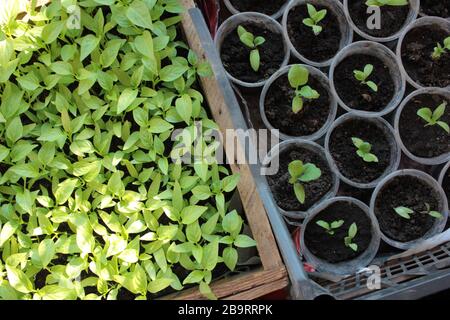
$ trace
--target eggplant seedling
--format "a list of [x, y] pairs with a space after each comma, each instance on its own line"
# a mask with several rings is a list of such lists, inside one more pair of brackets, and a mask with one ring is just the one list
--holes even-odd
[[344, 220], [337, 220], [330, 223], [327, 222], [322, 220], [320, 220], [315, 223], [327, 231], [326, 232], [330, 235], [334, 235], [335, 234], [335, 230], [339, 228], [344, 224]]
[[[415, 213], [416, 212], [411, 209], [407, 207], [401, 206], [400, 207], [394, 208], [395, 212], [400, 216], [405, 219], [411, 219], [411, 215]], [[431, 210], [430, 204], [426, 203], [425, 202], [426, 209], [425, 211], [421, 211], [418, 213], [429, 215], [437, 219], [439, 219], [443, 217], [443, 216], [440, 212]]]
[[371, 153], [372, 148], [371, 144], [359, 138], [354, 137], [353, 136], [352, 141], [354, 145], [357, 149], [356, 154], [360, 157], [366, 162], [379, 162], [379, 160], [377, 156]]
[[295, 96], [292, 102], [292, 111], [296, 114], [302, 110], [304, 103], [304, 99], [308, 99], [310, 100], [317, 99], [321, 96], [317, 91], [313, 89], [307, 84], [309, 79], [309, 71], [304, 67], [300, 65], [295, 65], [290, 68], [288, 75], [288, 79], [291, 86], [295, 91]]
[[354, 70], [354, 75], [357, 80], [361, 82], [361, 84], [366, 85], [372, 90], [375, 92], [378, 92], [378, 86], [373, 81], [367, 80], [368, 78], [372, 73], [374, 68], [372, 64], [368, 64], [364, 67], [363, 71], [358, 70]]
[[348, 231], [348, 236], [344, 238], [344, 241], [345, 245], [354, 251], [357, 252], [358, 248], [358, 246], [357, 244], [353, 242], [357, 234], [357, 227], [356, 223], [352, 223]]
[[426, 123], [425, 127], [430, 126], [438, 125], [448, 133], [450, 133], [450, 129], [449, 125], [445, 122], [440, 120], [443, 115], [444, 115], [446, 108], [447, 103], [445, 101], [441, 104], [433, 111], [429, 108], [422, 108], [418, 110], [417, 115], [425, 121]]
[[408, 4], [408, 0], [369, 0], [365, 2], [367, 6], [376, 6], [381, 7], [386, 5], [389, 6], [403, 6]]
[[323, 20], [326, 16], [327, 14], [327, 10], [325, 9], [318, 11], [316, 9], [312, 4], [307, 4], [307, 8], [309, 16], [309, 18], [307, 18], [303, 19], [303, 24], [311, 28], [316, 36], [320, 34], [322, 32], [323, 28], [323, 27], [319, 25], [319, 22]]
[[246, 30], [243, 26], [239, 26], [237, 30], [241, 42], [245, 45], [251, 49], [250, 56], [250, 62], [252, 69], [256, 72], [259, 70], [261, 62], [260, 61], [260, 53], [258, 47], [265, 43], [266, 39], [261, 36], [255, 36], [251, 33]]
[[436, 47], [435, 47], [432, 55], [432, 59], [437, 60], [439, 60], [443, 54], [447, 51], [450, 51], [450, 37], [448, 37], [443, 41], [443, 45], [442, 45], [439, 43], [437, 43]]
[[288, 170], [290, 175], [289, 183], [294, 186], [294, 190], [296, 197], [301, 204], [304, 204], [306, 196], [305, 193], [305, 189], [303, 183], [314, 181], [320, 178], [322, 173], [320, 169], [313, 164], [309, 163], [304, 164], [301, 160], [296, 160], [291, 162], [288, 166]]

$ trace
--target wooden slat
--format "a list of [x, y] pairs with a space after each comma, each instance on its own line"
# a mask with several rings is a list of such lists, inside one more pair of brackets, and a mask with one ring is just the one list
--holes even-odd
[[[283, 265], [282, 261], [263, 203], [257, 191], [255, 182], [248, 164], [236, 165], [234, 159], [229, 159], [232, 164], [230, 166], [233, 173], [239, 173], [241, 178], [238, 189], [249, 224], [252, 234], [258, 245], [257, 246], [262, 263], [265, 269], [277, 268]], [[225, 137], [225, 130], [234, 128], [232, 118], [217, 80], [213, 77], [207, 77], [200, 80], [204, 93], [209, 105], [214, 119], [219, 126], [223, 137]], [[193, 22], [188, 12], [183, 13], [182, 23], [189, 46], [193, 50], [201, 57], [205, 58], [205, 52], [203, 48], [199, 37], [195, 30]], [[236, 154], [238, 158], [245, 159], [243, 150], [241, 144], [237, 143], [236, 149]], [[180, 0], [186, 8], [193, 8], [194, 4], [193, 0]], [[223, 141], [224, 147], [227, 141]]]
[[[232, 277], [219, 280], [211, 284], [211, 288], [215, 295], [220, 299], [254, 299], [264, 295], [287, 287], [288, 285], [287, 274], [286, 269], [284, 267], [270, 270], [264, 270], [260, 269]], [[191, 288], [178, 293], [171, 294], [160, 299], [166, 300], [198, 300], [205, 299], [198, 290], [197, 288]]]

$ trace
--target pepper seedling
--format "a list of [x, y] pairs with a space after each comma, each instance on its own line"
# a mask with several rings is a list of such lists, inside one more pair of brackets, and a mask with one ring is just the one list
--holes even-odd
[[432, 55], [432, 59], [436, 60], [440, 59], [443, 54], [447, 51], [450, 51], [450, 37], [446, 37], [448, 38], [445, 38], [442, 45], [439, 43], [437, 43], [436, 47], [435, 47]]
[[314, 181], [320, 178], [322, 173], [320, 169], [313, 164], [309, 163], [304, 164], [301, 160], [295, 160], [288, 164], [288, 169], [290, 176], [289, 183], [293, 185], [295, 194], [298, 200], [302, 204], [304, 204], [306, 196], [305, 193], [305, 189], [303, 183]]
[[386, 5], [389, 6], [403, 6], [408, 4], [408, 0], [369, 0], [365, 2], [367, 6], [376, 6], [381, 7]]
[[358, 70], [353, 70], [355, 78], [363, 84], [366, 85], [375, 92], [378, 92], [378, 86], [372, 81], [367, 81], [368, 78], [372, 73], [374, 69], [373, 65], [369, 64], [367, 64], [362, 71]]
[[296, 114], [302, 110], [304, 103], [304, 99], [308, 99], [310, 100], [317, 99], [321, 96], [317, 91], [313, 89], [307, 84], [309, 79], [309, 71], [303, 66], [299, 65], [295, 65], [290, 68], [288, 75], [288, 79], [291, 86], [295, 91], [295, 96], [292, 102], [292, 111]]
[[447, 103], [445, 101], [441, 104], [433, 111], [429, 108], [422, 108], [418, 110], [417, 115], [421, 118], [427, 123], [424, 127], [438, 125], [448, 133], [450, 133], [450, 129], [449, 125], [445, 122], [440, 120], [443, 115], [444, 115], [446, 108]]
[[348, 231], [348, 236], [344, 238], [345, 247], [346, 246], [350, 248], [354, 251], [356, 252], [358, 250], [358, 246], [357, 244], [353, 242], [357, 234], [357, 227], [356, 223], [352, 223]]
[[307, 4], [307, 11], [308, 9], [309, 18], [307, 18], [303, 19], [303, 24], [311, 28], [316, 36], [320, 34], [322, 32], [323, 28], [323, 27], [319, 25], [319, 22], [323, 20], [326, 16], [327, 14], [327, 10], [325, 9], [318, 11], [316, 9], [313, 5], [309, 4]]
[[[411, 215], [416, 212], [407, 207], [401, 206], [400, 207], [394, 208], [395, 212], [400, 216], [405, 219], [411, 219]], [[418, 213], [429, 215], [437, 219], [439, 219], [443, 217], [443, 216], [440, 212], [432, 210], [431, 209], [430, 205], [427, 203], [425, 203], [426, 209], [425, 211], [421, 211]]]
[[260, 59], [260, 53], [258, 47], [265, 43], [266, 39], [261, 36], [255, 36], [251, 33], [246, 30], [243, 26], [239, 26], [237, 30], [241, 42], [245, 45], [251, 49], [250, 56], [250, 62], [252, 69], [256, 72], [259, 70], [261, 62]]
[[356, 154], [360, 157], [366, 162], [379, 162], [379, 160], [377, 156], [371, 153], [372, 148], [371, 144], [359, 138], [353, 137], [352, 140], [354, 145], [357, 149]]
[[327, 231], [326, 232], [330, 235], [334, 235], [335, 234], [335, 230], [339, 228], [344, 224], [344, 220], [337, 220], [330, 223], [327, 222], [322, 220], [320, 220], [315, 223]]

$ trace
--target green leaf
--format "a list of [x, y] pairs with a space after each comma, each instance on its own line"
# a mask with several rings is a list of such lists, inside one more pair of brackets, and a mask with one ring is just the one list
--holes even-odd
[[430, 108], [422, 108], [418, 110], [417, 115], [423, 119], [427, 122], [431, 122], [432, 120], [433, 113]]
[[173, 125], [166, 121], [158, 117], [153, 117], [149, 122], [149, 129], [148, 127], [149, 132], [154, 133], [163, 133], [172, 129], [173, 129]]
[[106, 68], [112, 65], [117, 58], [119, 52], [121, 48], [125, 42], [125, 40], [121, 39], [115, 39], [108, 41], [105, 48], [100, 57], [100, 60], [103, 67]]
[[306, 198], [304, 186], [300, 183], [295, 183], [294, 186], [294, 190], [296, 197], [301, 204], [304, 204], [305, 202], [305, 198]]
[[378, 92], [378, 87], [374, 82], [370, 81], [368, 81], [367, 84], [367, 86], [375, 92]]
[[65, 203], [69, 199], [78, 183], [78, 179], [72, 178], [74, 179], [67, 179], [59, 184], [54, 195], [55, 195], [56, 202], [60, 205]]
[[125, 111], [128, 107], [132, 105], [132, 103], [136, 100], [138, 93], [138, 91], [130, 88], [126, 88], [121, 94], [118, 101], [117, 108], [117, 114], [120, 114]]
[[291, 183], [295, 182], [299, 176], [300, 177], [303, 174], [304, 170], [304, 166], [302, 161], [300, 160], [295, 160], [291, 162], [290, 162], [288, 166], [288, 171], [291, 177], [293, 178]]
[[20, 164], [14, 166], [9, 169], [10, 171], [11, 172], [21, 177], [30, 178], [36, 178], [40, 176], [39, 170], [35, 165], [31, 164]]
[[147, 288], [150, 293], [157, 293], [165, 289], [171, 285], [174, 280], [171, 278], [159, 278], [161, 279], [157, 279], [150, 282]]
[[20, 270], [10, 266], [6, 265], [5, 268], [6, 268], [7, 276], [9, 283], [13, 288], [22, 293], [29, 293], [34, 291], [33, 285], [32, 284], [30, 280], [25, 274], [24, 272]]
[[22, 123], [20, 117], [15, 117], [9, 124], [6, 129], [6, 137], [13, 143], [14, 143], [22, 137], [23, 133], [23, 128]]
[[334, 229], [340, 228], [344, 223], [344, 220], [339, 220], [337, 221], [333, 221], [331, 225], [331, 228]]
[[250, 62], [252, 69], [256, 72], [259, 70], [261, 61], [260, 60], [260, 54], [258, 49], [255, 49], [250, 52]]
[[213, 300], [217, 300], [217, 298], [212, 291], [208, 284], [202, 281], [199, 287], [200, 293], [208, 299]]
[[191, 191], [195, 197], [199, 200], [205, 200], [209, 199], [212, 195], [212, 193], [209, 186], [205, 185], [199, 185], [195, 187], [191, 190]]
[[41, 37], [43, 41], [47, 44], [53, 43], [57, 38], [62, 31], [66, 23], [66, 21], [58, 21], [56, 22], [52, 22], [44, 26]]
[[411, 217], [410, 215], [414, 213], [414, 211], [406, 207], [398, 207], [394, 209], [397, 214], [402, 217], [406, 219], [411, 219]]
[[349, 237], [354, 238], [356, 236], [357, 232], [357, 227], [356, 223], [352, 223], [349, 229], [348, 234]]
[[202, 265], [204, 269], [211, 271], [215, 268], [218, 262], [218, 255], [219, 245], [218, 241], [213, 241], [206, 245], [203, 249]]
[[125, 188], [121, 178], [121, 174], [120, 171], [115, 171], [111, 176], [108, 182], [108, 190], [114, 195], [121, 197], [125, 191]]
[[19, 226], [17, 222], [9, 221], [3, 225], [3, 227], [0, 233], [0, 248], [3, 247], [3, 246], [16, 231], [18, 227]]
[[288, 75], [289, 82], [292, 88], [296, 89], [301, 86], [305, 85], [308, 81], [309, 76], [309, 72], [308, 69], [303, 66], [299, 65], [293, 65], [290, 69]]
[[235, 190], [240, 180], [240, 175], [238, 174], [233, 174], [233, 175], [226, 177], [222, 180], [222, 188], [224, 192], [231, 192]]
[[242, 219], [239, 215], [236, 210], [234, 210], [229, 213], [225, 215], [222, 222], [222, 226], [224, 230], [225, 231], [231, 234], [239, 233], [242, 227]]
[[134, 0], [128, 8], [126, 12], [126, 15], [129, 20], [135, 25], [144, 28], [148, 29], [152, 29], [153, 25], [152, 24], [152, 18], [150, 14], [149, 8], [147, 6], [144, 1], [136, 0]]
[[194, 270], [184, 279], [183, 284], [183, 285], [188, 284], [198, 283], [203, 280], [204, 275], [203, 271], [199, 270]]
[[237, 250], [231, 247], [228, 247], [224, 249], [223, 254], [223, 259], [226, 266], [232, 271], [234, 271], [235, 268], [238, 260], [238, 254]]
[[195, 206], [190, 206], [183, 208], [182, 212], [181, 213], [182, 223], [187, 225], [192, 223], [198, 220], [207, 209], [207, 207], [194, 205]]
[[234, 243], [235, 246], [241, 248], [247, 248], [256, 246], [256, 241], [246, 235], [238, 235], [235, 240]]
[[82, 38], [80, 42], [80, 61], [82, 61], [90, 55], [98, 45], [100, 41], [100, 39], [91, 34]]
[[430, 210], [429, 215], [435, 218], [439, 218], [437, 219], [443, 218], [443, 216], [440, 212], [436, 211], [431, 211]]
[[161, 69], [160, 74], [160, 79], [165, 82], [172, 82], [181, 77], [189, 68], [187, 65], [181, 65], [178, 64], [174, 65], [170, 65], [165, 67]]
[[320, 220], [315, 222], [317, 223], [316, 224], [326, 230], [330, 230], [331, 228], [330, 224], [327, 222]]
[[299, 178], [299, 180], [303, 182], [310, 182], [319, 179], [321, 176], [321, 170], [313, 164], [309, 163], [308, 163], [304, 165], [304, 166], [302, 175]]
[[296, 96], [293, 98], [292, 105], [292, 109], [293, 113], [297, 114], [299, 112], [303, 109], [303, 100], [301, 96]]
[[176, 100], [176, 110], [180, 117], [185, 121], [188, 126], [189, 126], [192, 115], [192, 101], [189, 95], [185, 94]]
[[54, 257], [55, 256], [56, 248], [54, 242], [50, 239], [44, 239], [39, 245], [37, 251], [39, 258], [39, 267], [46, 268], [51, 261]]

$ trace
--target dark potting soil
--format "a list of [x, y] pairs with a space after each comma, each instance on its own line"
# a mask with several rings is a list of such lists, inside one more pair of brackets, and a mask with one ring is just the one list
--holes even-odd
[[320, 82], [311, 76], [310, 77], [308, 83], [311, 87], [319, 92], [320, 96], [318, 99], [304, 101], [304, 105], [302, 110], [296, 114], [292, 110], [292, 101], [295, 95], [295, 90], [290, 86], [287, 74], [278, 78], [271, 86], [266, 95], [265, 108], [265, 113], [269, 122], [274, 128], [278, 129], [283, 133], [292, 136], [309, 136], [320, 130], [324, 126], [328, 119], [330, 112], [330, 96], [328, 90], [322, 86]]
[[420, 2], [421, 12], [427, 15], [432, 16], [439, 16], [445, 18], [450, 17], [450, 0], [421, 0]]
[[[329, 146], [330, 152], [338, 168], [342, 175], [355, 182], [362, 183], [369, 183], [381, 177], [390, 164], [391, 158], [390, 147], [388, 139], [383, 131], [373, 123], [360, 119], [350, 119], [334, 129], [330, 137]], [[379, 160], [379, 163], [372, 162], [370, 163], [366, 162], [356, 154], [357, 149], [352, 142], [353, 137], [359, 138], [371, 144], [372, 148], [371, 153], [377, 156]]]
[[450, 169], [448, 169], [445, 176], [443, 181], [442, 186], [447, 196], [447, 199], [450, 199]]
[[[363, 54], [355, 54], [346, 58], [335, 67], [334, 82], [337, 93], [343, 102], [349, 107], [353, 109], [374, 112], [382, 111], [390, 102], [394, 96], [395, 86], [388, 67], [377, 57]], [[367, 80], [375, 82], [378, 87], [377, 93], [371, 89], [365, 84], [356, 79], [354, 75], [354, 70], [358, 70], [362, 71], [367, 64], [373, 64], [374, 70]]]
[[[274, 197], [278, 206], [286, 211], [306, 211], [323, 198], [329, 192], [332, 187], [333, 179], [329, 166], [322, 156], [305, 148], [296, 146], [293, 146], [281, 152], [279, 158], [279, 170], [275, 175], [267, 176], [268, 182]], [[290, 175], [288, 171], [288, 164], [295, 160], [300, 160], [304, 163], [314, 163], [322, 172], [321, 177], [317, 180], [308, 183], [304, 183], [306, 198], [305, 203], [301, 204], [295, 196], [293, 185], [289, 183]]]
[[249, 12], [247, 11], [256, 12], [260, 12], [270, 16], [278, 12], [287, 1], [288, 0], [230, 0], [231, 4], [235, 7], [235, 9], [241, 12]]
[[439, 42], [442, 46], [444, 39], [450, 35], [450, 33], [435, 25], [430, 26], [424, 26], [415, 28], [408, 32], [403, 41], [401, 58], [406, 71], [413, 80], [426, 87], [446, 87], [450, 85], [450, 53], [447, 51], [437, 60], [432, 59], [432, 53]]
[[244, 45], [240, 40], [236, 29], [229, 34], [224, 40], [221, 50], [221, 59], [226, 70], [234, 77], [245, 82], [258, 82], [268, 78], [279, 69], [283, 62], [285, 56], [283, 39], [281, 34], [275, 33], [261, 25], [249, 24], [241, 24], [250, 32], [257, 36], [262, 36], [266, 39], [265, 43], [258, 47], [260, 54], [261, 64], [257, 73], [251, 68], [250, 61], [250, 55], [251, 49]]
[[317, 10], [327, 9], [327, 16], [318, 24], [324, 28], [321, 33], [316, 36], [313, 32], [311, 27], [306, 26], [303, 22], [304, 19], [309, 17], [306, 5], [300, 5], [291, 9], [288, 16], [287, 29], [291, 42], [298, 52], [306, 58], [312, 61], [321, 62], [331, 59], [339, 50], [342, 36], [338, 19], [334, 12], [324, 6], [316, 6]]
[[380, 7], [381, 17], [380, 19], [381, 23], [381, 28], [372, 30], [368, 28], [368, 21], [373, 15], [373, 13], [367, 13], [367, 9], [366, 0], [350, 0], [348, 7], [350, 15], [355, 25], [362, 31], [369, 35], [376, 37], [388, 37], [400, 31], [407, 19], [410, 9], [410, 5], [400, 6], [388, 6], [388, 5]]
[[[408, 242], [419, 238], [425, 235], [427, 231], [431, 229], [436, 219], [427, 214], [419, 213], [426, 210], [426, 204], [428, 203], [432, 210], [438, 210], [439, 204], [439, 195], [425, 182], [417, 178], [409, 176], [401, 176], [392, 180], [382, 188], [375, 202], [375, 213], [379, 222], [381, 231], [390, 238], [402, 242]], [[416, 212], [411, 215], [411, 219], [406, 219], [398, 215], [394, 209], [401, 206], [409, 208]]]
[[[370, 220], [363, 210], [353, 204], [345, 202], [338, 202], [331, 205], [322, 211], [313, 219], [309, 222], [305, 231], [305, 243], [311, 253], [318, 257], [331, 263], [337, 263], [350, 260], [355, 258], [362, 254], [368, 247], [372, 238], [372, 226]], [[346, 246], [344, 240], [352, 223], [356, 223], [357, 227], [357, 233], [353, 241], [359, 246], [356, 252]], [[344, 224], [339, 229], [335, 229], [335, 235], [329, 235], [323, 228], [315, 223], [321, 220], [329, 223], [340, 220], [344, 220]]]
[[434, 110], [445, 101], [448, 103], [443, 116], [439, 120], [450, 124], [450, 101], [444, 97], [439, 95], [422, 94], [415, 97], [404, 107], [400, 116], [399, 127], [399, 132], [404, 145], [414, 155], [425, 158], [433, 158], [450, 152], [450, 135], [444, 129], [437, 125], [429, 126], [425, 126], [428, 124], [416, 114], [418, 110], [426, 107]]

